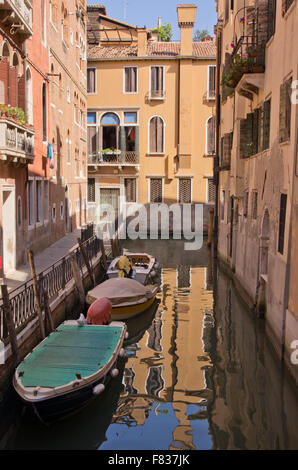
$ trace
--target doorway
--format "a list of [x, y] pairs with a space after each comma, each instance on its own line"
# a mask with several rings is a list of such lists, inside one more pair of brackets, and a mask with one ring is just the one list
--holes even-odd
[[5, 274], [15, 269], [16, 265], [16, 234], [15, 211], [15, 187], [6, 187], [2, 189], [2, 222], [3, 244], [3, 269]]

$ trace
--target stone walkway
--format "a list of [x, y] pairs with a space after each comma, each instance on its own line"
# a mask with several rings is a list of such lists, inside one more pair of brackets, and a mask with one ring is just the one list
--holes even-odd
[[[77, 238], [81, 236], [81, 229], [75, 229], [74, 231], [68, 234], [59, 240], [48, 248], [41, 252], [35, 255], [34, 259], [35, 263], [36, 272], [37, 274], [44, 270], [53, 264], [61, 258], [67, 255], [70, 249], [74, 247], [77, 243]], [[8, 273], [4, 281], [7, 285], [9, 291], [15, 289], [22, 284], [31, 278], [29, 263], [18, 267], [15, 271]]]

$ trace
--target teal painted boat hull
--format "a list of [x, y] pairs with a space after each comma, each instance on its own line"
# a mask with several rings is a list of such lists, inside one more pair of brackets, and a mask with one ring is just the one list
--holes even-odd
[[79, 327], [74, 320], [63, 324], [53, 333], [35, 348], [18, 366], [14, 375], [13, 384], [17, 393], [23, 402], [33, 410], [40, 420], [47, 423], [64, 418], [77, 411], [99, 395], [104, 392], [111, 379], [118, 373], [118, 362], [124, 354], [123, 344], [126, 331], [126, 324], [114, 321], [110, 326], [89, 326]]

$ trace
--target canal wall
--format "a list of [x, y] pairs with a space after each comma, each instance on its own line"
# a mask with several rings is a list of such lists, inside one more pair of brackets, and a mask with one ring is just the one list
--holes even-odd
[[[65, 289], [60, 291], [59, 295], [50, 304], [50, 309], [55, 328], [67, 319], [78, 318], [80, 313], [79, 301], [77, 290], [73, 279], [65, 285]], [[19, 355], [21, 360], [36, 347], [41, 341], [41, 337], [38, 317], [34, 317], [17, 336]], [[10, 343], [8, 343], [4, 350], [5, 358], [5, 364], [0, 365], [0, 388], [5, 387], [12, 376], [14, 369], [13, 359], [12, 359]], [[99, 256], [90, 262], [96, 281], [99, 282], [103, 279], [104, 273], [102, 269], [101, 258], [101, 253]], [[92, 288], [92, 284], [86, 266], [82, 267], [82, 278], [85, 292]], [[43, 311], [43, 317], [45, 321], [45, 316]]]
[[[275, 309], [273, 303], [267, 303], [266, 307], [266, 311], [261, 313], [258, 311], [255, 293], [248, 289], [248, 285], [245, 277], [240, 277], [234, 267], [218, 252], [218, 265], [231, 279], [237, 291], [250, 311], [257, 317], [264, 316], [265, 326], [265, 333], [272, 346], [278, 361], [283, 361], [295, 382], [298, 386], [298, 364], [294, 364], [292, 360], [293, 349], [291, 347], [292, 341], [298, 340], [298, 323], [289, 310], [282, 314], [281, 305], [277, 304]], [[276, 268], [276, 278], [280, 271]]]

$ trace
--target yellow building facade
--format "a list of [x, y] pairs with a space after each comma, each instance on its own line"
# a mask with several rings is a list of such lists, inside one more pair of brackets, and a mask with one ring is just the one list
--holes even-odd
[[101, 203], [109, 203], [114, 206], [117, 214], [121, 211], [122, 202], [147, 204], [154, 203], [203, 203], [207, 208], [214, 203], [213, 162], [215, 151], [214, 115], [215, 111], [215, 68], [216, 50], [214, 41], [192, 42], [196, 11], [196, 5], [182, 5], [177, 8], [181, 39], [181, 43], [152, 41], [150, 30], [137, 28], [110, 18], [100, 12], [99, 7], [88, 6], [88, 125], [88, 220], [98, 221], [98, 209]]

